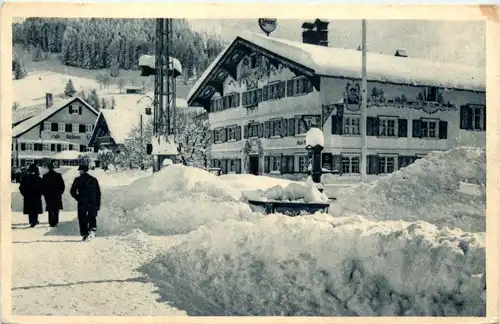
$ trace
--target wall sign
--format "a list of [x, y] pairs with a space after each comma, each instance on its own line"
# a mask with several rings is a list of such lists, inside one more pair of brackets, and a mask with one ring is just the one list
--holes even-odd
[[67, 134], [66, 137], [68, 139], [81, 139], [81, 137], [77, 135]]

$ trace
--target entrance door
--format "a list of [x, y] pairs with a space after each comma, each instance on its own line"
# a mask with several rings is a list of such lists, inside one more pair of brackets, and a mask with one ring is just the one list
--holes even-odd
[[258, 175], [259, 173], [259, 159], [257, 155], [253, 156], [249, 156], [249, 173], [254, 175]]

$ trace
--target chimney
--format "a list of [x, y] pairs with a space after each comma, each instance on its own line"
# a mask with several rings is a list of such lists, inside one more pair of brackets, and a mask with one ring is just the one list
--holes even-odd
[[402, 48], [401, 48], [397, 50], [394, 56], [399, 57], [408, 57], [408, 53], [406, 49]]
[[323, 46], [328, 47], [328, 26], [329, 22], [324, 21], [317, 19], [313, 22], [304, 22], [302, 26], [303, 31], [302, 34], [303, 43], [308, 44]]
[[51, 93], [46, 93], [46, 108], [50, 108], [53, 104], [53, 94]]

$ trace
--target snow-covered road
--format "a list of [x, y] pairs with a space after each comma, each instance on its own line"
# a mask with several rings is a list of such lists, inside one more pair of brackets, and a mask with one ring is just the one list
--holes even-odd
[[142, 246], [135, 241], [128, 242], [127, 237], [97, 237], [91, 242], [82, 242], [77, 230], [77, 224], [74, 220], [76, 212], [62, 212], [60, 226], [55, 229], [48, 227], [46, 213], [40, 217], [40, 225], [35, 228], [28, 228], [26, 216], [19, 213], [12, 213], [12, 235], [13, 239], [12, 252], [13, 258], [12, 295], [13, 315], [43, 315], [66, 316], [84, 315], [115, 316], [121, 315], [132, 316], [144, 316], [153, 315], [160, 316], [187, 315], [184, 311], [171, 306], [156, 293], [157, 288], [135, 269], [155, 256], [156, 246], [160, 248], [174, 243], [177, 237], [155, 237], [148, 239], [148, 243]]

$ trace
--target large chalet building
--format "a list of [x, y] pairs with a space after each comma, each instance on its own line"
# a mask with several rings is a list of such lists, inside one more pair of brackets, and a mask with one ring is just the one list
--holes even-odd
[[77, 165], [80, 155], [86, 155], [95, 160], [96, 154], [93, 149], [88, 147], [88, 143], [93, 131], [98, 112], [84, 100], [77, 96], [53, 105], [50, 94], [47, 94], [47, 100], [46, 109], [14, 126], [12, 130], [12, 166], [17, 167], [26, 166], [46, 158], [54, 159], [59, 165]]
[[[262, 174], [277, 171], [284, 173], [304, 172], [308, 159], [305, 147], [305, 134], [312, 126], [322, 128], [325, 138], [325, 146], [322, 157], [324, 168], [345, 173], [359, 173], [361, 149], [360, 118], [361, 51], [328, 47], [325, 41], [314, 43], [305, 37], [302, 43], [251, 33], [246, 33], [237, 37], [216, 58], [196, 82], [188, 96], [188, 105], [202, 105], [208, 112], [213, 137], [212, 166], [221, 168], [225, 172]], [[457, 145], [457, 138], [470, 136], [485, 144], [486, 113], [485, 70], [411, 58], [405, 50], [397, 50], [394, 56], [367, 52], [368, 101], [367, 116], [367, 173], [372, 174], [390, 173], [435, 150], [445, 150]]]

